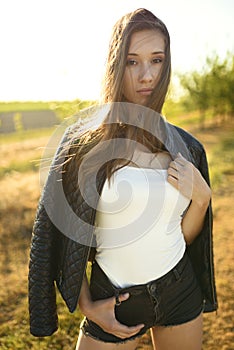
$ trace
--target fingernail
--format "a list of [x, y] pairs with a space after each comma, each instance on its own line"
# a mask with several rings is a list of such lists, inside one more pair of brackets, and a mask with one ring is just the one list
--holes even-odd
[[125, 297], [129, 297], [129, 293], [124, 293], [123, 296]]

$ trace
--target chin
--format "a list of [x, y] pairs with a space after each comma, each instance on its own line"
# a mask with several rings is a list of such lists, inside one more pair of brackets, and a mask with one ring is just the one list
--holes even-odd
[[143, 99], [145, 100], [140, 100], [136, 103], [143, 106], [147, 106], [148, 99]]
[[147, 106], [148, 100], [148, 98], [141, 98], [137, 97], [139, 98], [134, 98], [130, 99], [124, 98], [124, 102], [127, 102], [143, 106]]

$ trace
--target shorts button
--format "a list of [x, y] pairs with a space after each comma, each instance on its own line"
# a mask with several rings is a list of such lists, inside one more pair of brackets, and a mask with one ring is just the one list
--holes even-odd
[[151, 293], [152, 292], [155, 292], [156, 288], [156, 285], [152, 284], [150, 288]]

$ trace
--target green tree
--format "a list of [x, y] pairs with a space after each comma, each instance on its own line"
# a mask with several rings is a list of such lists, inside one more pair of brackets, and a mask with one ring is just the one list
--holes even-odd
[[196, 71], [192, 71], [189, 75], [185, 75], [181, 76], [180, 81], [183, 88], [187, 91], [188, 95], [184, 100], [185, 107], [190, 110], [193, 109], [198, 109], [200, 113], [200, 123], [201, 127], [204, 127], [206, 112], [210, 105], [209, 97], [210, 97], [208, 77], [204, 73], [200, 73]]
[[217, 54], [207, 58], [206, 63], [201, 72], [195, 71], [185, 75], [180, 75], [180, 82], [187, 94], [186, 104], [189, 109], [193, 108], [200, 111], [200, 121], [201, 127], [204, 127], [205, 119], [208, 111], [211, 111], [214, 120], [221, 120], [222, 122], [234, 115], [234, 103], [233, 99], [234, 83], [234, 55], [228, 52], [225, 59], [221, 60]]

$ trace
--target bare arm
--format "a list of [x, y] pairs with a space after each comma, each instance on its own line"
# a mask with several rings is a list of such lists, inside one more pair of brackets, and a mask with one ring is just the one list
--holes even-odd
[[192, 201], [182, 221], [182, 231], [184, 235], [185, 239], [185, 240], [188, 245], [192, 243], [193, 241], [201, 231], [203, 226], [204, 220], [208, 206], [209, 206], [209, 201], [204, 201], [204, 203], [200, 203], [200, 204], [194, 201]]
[[[118, 322], [115, 316], [115, 297], [113, 297], [96, 301], [92, 301], [91, 297], [87, 277], [86, 275], [83, 280], [79, 301], [80, 310], [86, 317], [97, 324], [105, 331], [123, 339], [137, 334], [144, 325], [143, 324], [135, 326], [129, 327]], [[129, 294], [123, 294], [119, 296], [119, 301], [123, 302], [129, 298]]]
[[191, 244], [196, 237], [200, 233], [203, 226], [205, 216], [211, 197], [211, 190], [199, 171], [195, 166], [180, 155], [171, 163], [168, 169], [168, 182], [178, 189], [182, 194], [191, 200], [190, 205], [186, 213], [183, 218], [182, 223], [182, 230], [187, 244]]

